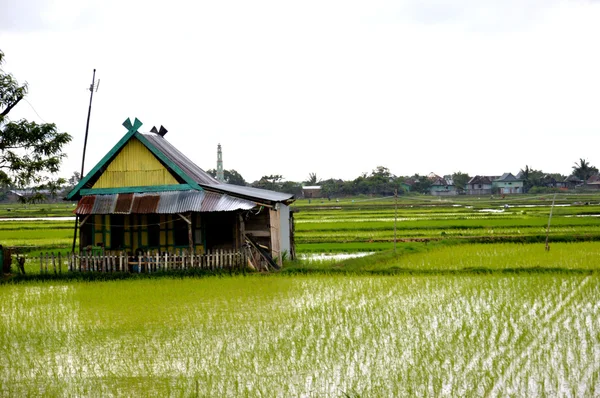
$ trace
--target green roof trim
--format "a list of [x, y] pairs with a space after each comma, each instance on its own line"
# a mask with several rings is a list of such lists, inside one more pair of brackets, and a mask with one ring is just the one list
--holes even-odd
[[188, 184], [172, 184], [170, 185], [144, 186], [125, 187], [107, 188], [83, 189], [80, 190], [81, 195], [99, 195], [108, 194], [131, 193], [161, 192], [170, 191], [174, 191], [195, 190]]
[[117, 143], [96, 165], [85, 177], [80, 180], [80, 181], [66, 197], [67, 201], [73, 199], [79, 192], [84, 185], [88, 183], [90, 179], [95, 176], [97, 172], [109, 162], [135, 134], [137, 132], [135, 130], [131, 130], [121, 138]]
[[194, 189], [199, 190], [203, 189], [189, 176], [177, 165], [165, 156], [163, 152], [159, 150], [148, 140], [140, 133], [138, 133], [134, 136], [141, 142], [158, 158], [172, 170], [188, 184]]
[[[137, 131], [143, 124], [136, 118], [133, 124], [128, 118], [123, 124], [129, 130], [96, 165], [68, 194], [65, 199], [70, 200], [75, 199], [78, 195], [82, 195], [86, 192], [92, 191], [97, 192], [98, 189], [82, 189], [88, 182], [95, 177], [98, 172], [108, 164], [134, 136], [146, 147], [164, 164], [173, 172], [186, 182], [186, 184], [180, 184], [186, 188], [180, 188], [183, 190], [204, 190], [178, 166], [169, 159], [148, 140], [142, 134]], [[105, 188], [112, 190], [130, 189], [139, 187], [124, 187], [122, 188]], [[133, 191], [115, 191], [106, 193], [135, 192]], [[163, 185], [162, 187], [168, 186], [173, 187], [178, 185]], [[148, 191], [134, 191], [137, 192], [150, 192]]]

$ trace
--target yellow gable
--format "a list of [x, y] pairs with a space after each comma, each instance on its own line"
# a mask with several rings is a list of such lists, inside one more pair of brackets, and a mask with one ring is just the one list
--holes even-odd
[[173, 176], [160, 162], [151, 151], [144, 146], [138, 139], [133, 138], [126, 144], [115, 158], [111, 162], [92, 188], [106, 188], [148, 186], [180, 184]]

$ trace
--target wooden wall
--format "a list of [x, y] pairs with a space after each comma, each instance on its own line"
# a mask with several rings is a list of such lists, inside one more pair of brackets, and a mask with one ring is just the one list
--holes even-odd
[[178, 184], [178, 182], [153, 154], [137, 139], [132, 139], [125, 145], [117, 156], [112, 160], [93, 187], [94, 188], [106, 188], [163, 185]]

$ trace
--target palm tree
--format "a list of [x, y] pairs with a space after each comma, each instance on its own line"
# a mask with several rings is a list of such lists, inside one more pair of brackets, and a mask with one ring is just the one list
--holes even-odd
[[593, 175], [598, 174], [598, 170], [595, 166], [591, 166], [589, 162], [582, 158], [581, 157], [578, 164], [576, 161], [573, 167], [573, 174], [582, 180], [586, 183], [589, 178]]
[[315, 173], [309, 173], [309, 176], [305, 183], [308, 185], [316, 185], [321, 181], [317, 178], [317, 174]]

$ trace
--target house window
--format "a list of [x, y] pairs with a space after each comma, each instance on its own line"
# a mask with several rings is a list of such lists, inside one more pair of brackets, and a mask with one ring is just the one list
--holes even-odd
[[174, 221], [173, 225], [174, 231], [174, 246], [189, 246], [188, 228], [188, 224], [182, 219], [178, 217]]
[[148, 230], [148, 247], [160, 247], [160, 216], [157, 214], [150, 214], [147, 216]]

